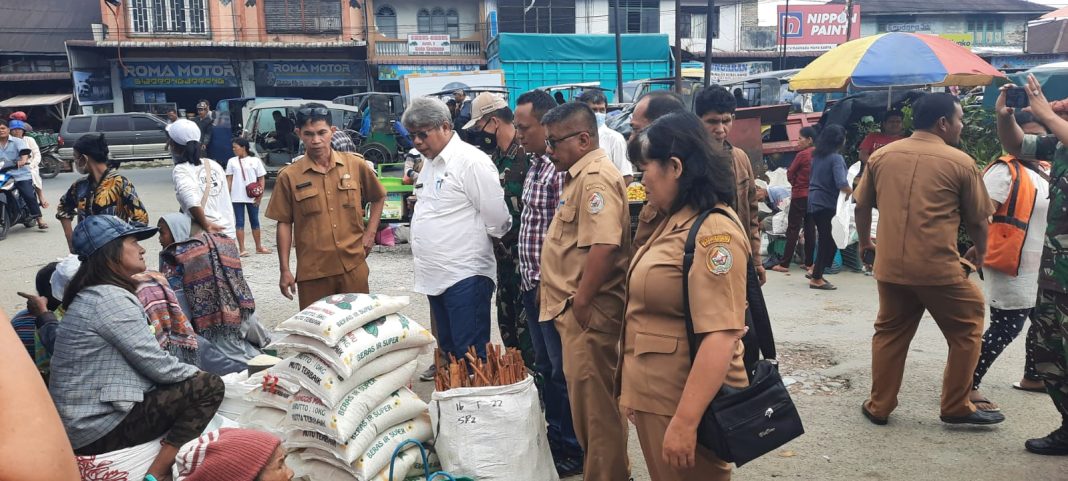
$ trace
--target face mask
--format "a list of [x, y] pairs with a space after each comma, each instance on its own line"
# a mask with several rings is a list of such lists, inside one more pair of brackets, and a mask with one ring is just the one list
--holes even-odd
[[474, 131], [469, 134], [470, 143], [489, 155], [493, 154], [498, 150], [498, 145], [496, 135], [496, 130], [493, 132], [487, 132], [483, 130]]
[[606, 121], [606, 113], [602, 113], [596, 112], [595, 115], [596, 120], [598, 128], [599, 127], [604, 126], [604, 125]]

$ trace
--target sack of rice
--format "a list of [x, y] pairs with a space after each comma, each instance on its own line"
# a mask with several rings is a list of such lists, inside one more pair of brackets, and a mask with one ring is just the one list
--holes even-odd
[[266, 431], [283, 437], [287, 430], [284, 425], [287, 414], [286, 410], [263, 406], [257, 406], [248, 411], [240, 418], [239, 422], [242, 427], [258, 429]]
[[346, 443], [370, 412], [397, 390], [408, 385], [417, 368], [417, 361], [413, 359], [398, 368], [392, 368], [382, 375], [369, 379], [349, 391], [338, 403], [331, 405], [308, 391], [302, 391], [296, 395], [288, 410], [288, 419], [285, 425], [287, 430], [314, 431], [325, 435], [339, 443]]
[[407, 440], [412, 439], [422, 442], [428, 441], [432, 436], [429, 416], [425, 413], [414, 419], [408, 420], [391, 427], [375, 439], [366, 452], [351, 464], [347, 465], [338, 460], [330, 453], [321, 449], [305, 449], [302, 455], [303, 460], [321, 461], [336, 468], [341, 468], [360, 481], [369, 480], [384, 469], [388, 469], [389, 462], [395, 449]]
[[345, 464], [351, 464], [364, 454], [377, 437], [389, 427], [414, 418], [426, 411], [427, 404], [408, 388], [402, 388], [394, 393], [372, 410], [356, 427], [345, 443], [340, 443], [331, 437], [316, 431], [305, 430], [291, 432], [287, 445], [292, 448], [314, 448], [328, 451], [336, 458]]
[[370, 379], [394, 370], [417, 358], [420, 352], [419, 347], [387, 353], [350, 376], [340, 374], [324, 360], [315, 354], [305, 352], [284, 360], [266, 372], [284, 379], [294, 380], [329, 407], [337, 406], [345, 396], [358, 386]]
[[99, 455], [77, 456], [77, 462], [82, 480], [133, 481], [140, 481], [144, 479], [149, 469], [160, 451], [162, 438], [127, 448]]
[[257, 406], [266, 406], [287, 410], [294, 396], [299, 392], [301, 388], [300, 384], [293, 381], [268, 374], [260, 377], [261, 382], [253, 387], [253, 388], [245, 397], [246, 401], [250, 402]]
[[393, 314], [372, 321], [344, 335], [336, 344], [331, 346], [313, 337], [296, 334], [289, 334], [271, 344], [269, 348], [293, 352], [308, 352], [317, 355], [343, 376], [350, 376], [367, 364], [385, 354], [400, 350], [425, 346], [434, 342], [434, 338], [427, 329], [403, 315]]
[[315, 338], [331, 346], [335, 344], [346, 334], [370, 322], [386, 315], [395, 313], [409, 304], [408, 296], [390, 296], [370, 294], [338, 294], [325, 297], [278, 325], [277, 330]]
[[256, 388], [256, 384], [246, 382], [248, 378], [247, 370], [241, 372], [233, 373], [222, 376], [225, 388], [224, 399], [217, 412], [220, 415], [235, 421], [241, 418], [242, 415], [254, 407], [254, 403], [246, 400], [246, 396]]

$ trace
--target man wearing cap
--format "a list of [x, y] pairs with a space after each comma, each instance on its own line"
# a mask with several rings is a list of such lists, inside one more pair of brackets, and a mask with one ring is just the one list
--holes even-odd
[[[31, 220], [36, 219], [39, 229], [48, 229], [47, 224], [43, 222], [41, 208], [33, 184], [32, 175], [29, 165], [29, 149], [24, 141], [11, 135], [8, 121], [0, 118], [0, 169], [16, 166], [10, 173], [14, 180], [15, 188], [25, 203], [30, 213]], [[13, 209], [17, 208], [12, 204], [7, 207]]]
[[213, 131], [213, 116], [208, 101], [203, 99], [198, 102], [196, 109], [198, 113], [194, 120], [201, 132], [200, 144], [203, 156], [206, 151], [207, 147], [210, 143]]
[[514, 115], [504, 99], [495, 94], [484, 92], [479, 94], [471, 104], [473, 119], [463, 126], [472, 144], [490, 156], [496, 166], [504, 193], [504, 199], [512, 218], [512, 228], [500, 239], [494, 243], [494, 252], [497, 263], [497, 286], [496, 297], [497, 319], [504, 346], [520, 349], [528, 366], [533, 366], [534, 354], [527, 325], [528, 313], [524, 312], [518, 257], [518, 240], [524, 180], [531, 163], [529, 155], [520, 143], [514, 123]]
[[[373, 245], [386, 196], [385, 189], [360, 154], [336, 152], [331, 146], [331, 138], [335, 131], [329, 110], [323, 104], [307, 103], [297, 110], [297, 130], [306, 147], [306, 153], [280, 172], [265, 215], [278, 222], [276, 235], [280, 268], [279, 286], [283, 295], [292, 300], [295, 290], [301, 309], [328, 295], [343, 293], [369, 293], [366, 257]], [[298, 269], [295, 278], [290, 270], [290, 251], [295, 242]], [[370, 211], [366, 221], [364, 208], [367, 203]]]
[[512, 218], [506, 205], [497, 170], [487, 155], [460, 139], [453, 130], [448, 109], [440, 100], [422, 97], [413, 99], [403, 115], [402, 122], [410, 132], [415, 147], [426, 160], [414, 189], [417, 200], [411, 224], [411, 241], [414, 264], [414, 291], [428, 295], [433, 317], [437, 324], [438, 344], [442, 351], [463, 358], [469, 347], [474, 346], [480, 357], [485, 357], [485, 347], [490, 338], [490, 307], [497, 267], [491, 238], [500, 238], [511, 230]]

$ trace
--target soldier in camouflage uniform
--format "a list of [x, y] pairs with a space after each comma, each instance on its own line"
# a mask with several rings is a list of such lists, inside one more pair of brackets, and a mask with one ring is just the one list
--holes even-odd
[[1013, 119], [1013, 109], [1006, 107], [1004, 92], [999, 97], [996, 104], [999, 137], [1006, 151], [1021, 158], [1051, 161], [1050, 202], [1045, 240], [1040, 266], [1039, 295], [1033, 327], [1036, 333], [1035, 367], [1062, 419], [1060, 427], [1045, 437], [1027, 440], [1024, 448], [1033, 453], [1047, 455], [1068, 455], [1068, 244], [1068, 149], [1065, 145], [1068, 141], [1068, 104], [1057, 102], [1055, 108], [1046, 100], [1036, 79], [1030, 75], [1025, 87], [1032, 111], [1036, 118], [1047, 126], [1053, 134], [1044, 136], [1024, 135]]
[[514, 125], [514, 114], [503, 99], [491, 93], [483, 92], [472, 103], [472, 119], [465, 127], [472, 144], [490, 155], [498, 169], [508, 208], [513, 218], [512, 229], [494, 244], [498, 278], [496, 295], [497, 317], [500, 333], [505, 346], [519, 349], [522, 353], [527, 366], [532, 369], [534, 361], [533, 347], [527, 328], [527, 316], [524, 310], [518, 259], [518, 234], [521, 222], [520, 218], [523, 183], [530, 164], [530, 156], [521, 146]]

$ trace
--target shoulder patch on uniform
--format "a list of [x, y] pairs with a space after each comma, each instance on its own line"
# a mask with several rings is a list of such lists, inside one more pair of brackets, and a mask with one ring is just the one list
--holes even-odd
[[706, 267], [712, 274], [719, 275], [724, 275], [732, 269], [733, 265], [733, 255], [726, 245], [719, 244], [712, 247], [709, 251], [706, 263]]
[[705, 236], [699, 239], [699, 242], [702, 247], [707, 247], [712, 244], [729, 244], [731, 241], [731, 234], [717, 234], [713, 235]]
[[602, 211], [605, 206], [605, 202], [603, 194], [599, 192], [595, 192], [589, 196], [587, 203], [587, 209], [590, 214], [596, 214]]
[[585, 185], [584, 189], [587, 191], [592, 190], [608, 190], [606, 186], [604, 184], [598, 183], [591, 183], [586, 185]]

